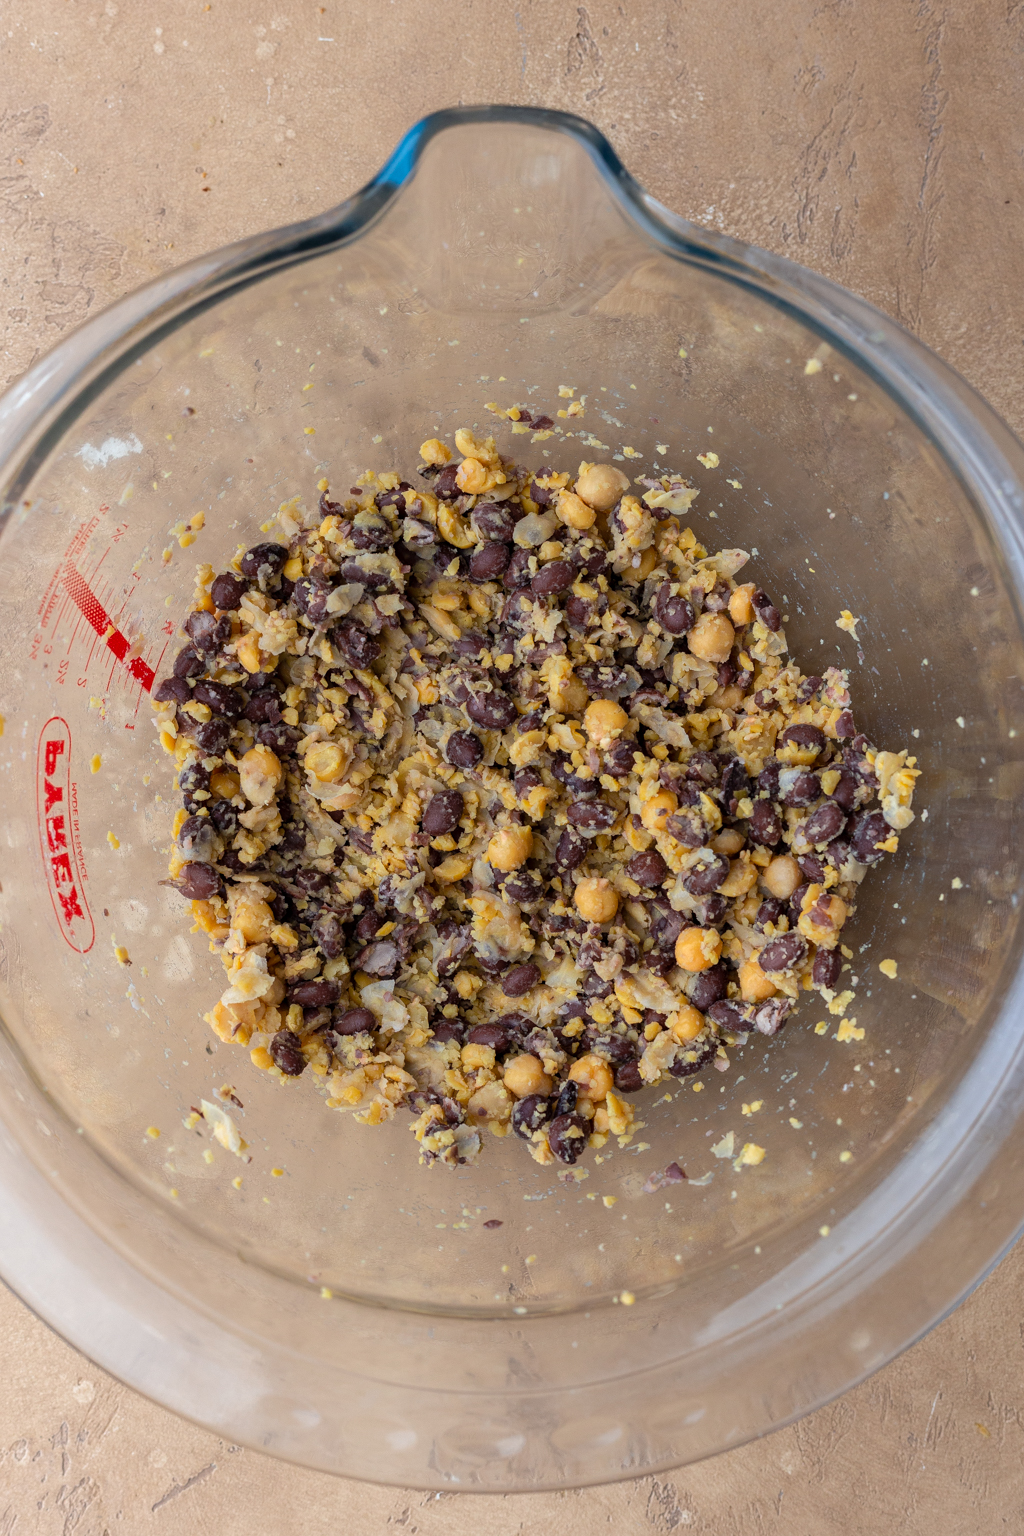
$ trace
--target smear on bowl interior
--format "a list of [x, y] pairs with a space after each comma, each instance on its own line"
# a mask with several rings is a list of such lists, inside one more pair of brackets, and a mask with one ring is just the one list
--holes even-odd
[[916, 759], [876, 747], [857, 731], [845, 670], [805, 676], [789, 654], [780, 610], [756, 580], [743, 579], [745, 550], [709, 551], [686, 523], [698, 490], [679, 474], [631, 479], [610, 463], [531, 473], [465, 429], [451, 450], [437, 438], [422, 443], [413, 480], [371, 470], [340, 496], [322, 482], [315, 516], [291, 502], [279, 510], [279, 538], [239, 551], [226, 571], [200, 565], [183, 647], [154, 704], [182, 797], [168, 877], [223, 960], [228, 984], [206, 1017], [219, 1039], [247, 1048], [256, 1066], [284, 1081], [304, 1075], [322, 1090], [327, 1106], [376, 1127], [409, 1110], [421, 1161], [456, 1166], [480, 1155], [483, 1132], [518, 1135], [536, 1162], [569, 1164], [614, 1136], [624, 1146], [639, 1127], [643, 1089], [697, 1074], [752, 1033], [774, 1036], [809, 990], [834, 1001], [850, 954], [841, 943], [864, 877], [911, 823]]

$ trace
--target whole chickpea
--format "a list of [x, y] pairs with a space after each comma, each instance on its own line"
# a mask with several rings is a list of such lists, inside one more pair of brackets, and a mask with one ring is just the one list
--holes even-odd
[[723, 613], [703, 612], [686, 636], [689, 651], [700, 659], [719, 664], [727, 660], [735, 640], [735, 631], [731, 622]]
[[493, 867], [504, 872], [519, 868], [531, 856], [533, 849], [533, 833], [529, 826], [521, 825], [511, 825], [498, 829], [487, 846], [486, 857]]
[[629, 478], [611, 464], [594, 464], [586, 468], [579, 477], [575, 488], [577, 496], [597, 511], [609, 511], [629, 488]]
[[797, 861], [792, 855], [776, 855], [763, 870], [761, 877], [762, 882], [771, 895], [787, 901], [791, 897], [803, 880], [803, 876]]
[[619, 704], [611, 700], [594, 700], [587, 708], [583, 718], [583, 724], [589, 738], [595, 745], [608, 744], [614, 736], [622, 731], [628, 725], [628, 716]]
[[505, 1086], [517, 1099], [537, 1094], [546, 1096], [552, 1092], [553, 1080], [543, 1069], [541, 1061], [533, 1054], [521, 1054], [508, 1060], [504, 1066], [503, 1081]]
[[708, 969], [717, 963], [721, 956], [722, 942], [720, 934], [713, 929], [692, 927], [681, 932], [675, 944], [675, 960], [681, 968], [691, 972], [700, 972]]
[[775, 995], [777, 989], [772, 981], [763, 971], [755, 957], [743, 962], [738, 971], [738, 978], [741, 990], [741, 996], [744, 1001], [753, 1002], [763, 1001]]
[[575, 904], [581, 916], [588, 922], [603, 924], [611, 921], [618, 909], [618, 895], [608, 880], [600, 877], [587, 877], [576, 885], [574, 895]]
[[596, 520], [596, 512], [579, 496], [565, 489], [559, 497], [556, 509], [557, 516], [566, 526], [582, 531], [591, 528]]
[[738, 858], [731, 861], [729, 874], [718, 888], [720, 894], [729, 899], [737, 898], [744, 895], [756, 885], [758, 878], [758, 867], [751, 861]]
[[752, 596], [756, 589], [754, 583], [748, 583], [736, 588], [730, 598], [728, 607], [730, 616], [734, 624], [739, 627], [749, 624], [756, 617], [752, 602]]
[[734, 856], [743, 848], [745, 840], [743, 834], [734, 828], [725, 828], [716, 835], [710, 844], [714, 851], [730, 857]]
[[588, 1053], [574, 1063], [568, 1074], [570, 1080], [578, 1084], [580, 1092], [593, 1102], [603, 1101], [613, 1086], [613, 1076], [608, 1063], [596, 1053]]
[[669, 1027], [676, 1039], [682, 1043], [687, 1042], [695, 1038], [705, 1026], [705, 1021], [702, 1013], [694, 1006], [687, 1004], [678, 1010], [670, 1022]]
[[644, 803], [641, 810], [641, 821], [645, 828], [655, 832], [664, 830], [667, 820], [678, 808], [677, 798], [671, 791], [661, 790]]

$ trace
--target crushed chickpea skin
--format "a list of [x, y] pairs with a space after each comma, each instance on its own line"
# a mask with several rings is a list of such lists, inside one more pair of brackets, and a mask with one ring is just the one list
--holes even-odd
[[283, 1081], [309, 1070], [332, 1107], [374, 1126], [409, 1108], [422, 1162], [455, 1165], [479, 1156], [482, 1131], [519, 1134], [538, 1163], [568, 1163], [614, 1136], [625, 1146], [641, 1124], [630, 1094], [696, 1073], [753, 1032], [774, 1035], [806, 989], [834, 998], [843, 964], [839, 939], [864, 875], [911, 822], [916, 759], [876, 749], [855, 730], [844, 671], [805, 678], [789, 656], [780, 612], [754, 582], [737, 583], [745, 551], [707, 552], [684, 521], [697, 490], [679, 475], [630, 479], [609, 463], [528, 473], [466, 428], [457, 431], [456, 455], [438, 438], [421, 444], [418, 490], [393, 472], [366, 472], [339, 502], [321, 481], [318, 515], [303, 517], [298, 498], [279, 509], [280, 539], [239, 552], [224, 573], [201, 565], [184, 648], [155, 697], [156, 722], [184, 793], [167, 882], [191, 900], [195, 924], [223, 959], [228, 985], [206, 1019], [219, 1039], [247, 1047], [255, 1064]]

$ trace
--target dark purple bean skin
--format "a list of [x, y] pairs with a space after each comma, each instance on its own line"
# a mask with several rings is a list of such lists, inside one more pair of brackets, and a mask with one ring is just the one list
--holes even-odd
[[636, 751], [636, 743], [631, 737], [615, 741], [605, 754], [603, 768], [610, 776], [618, 778], [625, 778], [632, 772], [634, 755]]
[[[716, 1053], [718, 1047], [714, 1041], [710, 1040], [702, 1043], [688, 1042], [684, 1053], [681, 1053], [669, 1067], [670, 1074], [677, 1078], [683, 1078], [699, 1073]], [[684, 1057], [692, 1054], [695, 1059], [687, 1061]]]
[[838, 949], [832, 950], [821, 948], [816, 952], [812, 968], [812, 980], [815, 985], [834, 991], [842, 969], [842, 955]]
[[508, 543], [512, 540], [515, 524], [515, 520], [511, 509], [499, 503], [483, 503], [476, 506], [471, 515], [471, 522], [480, 539]]
[[248, 583], [233, 573], [222, 573], [215, 578], [211, 586], [211, 597], [219, 611], [233, 611], [238, 609], [241, 599], [248, 587]]
[[465, 706], [468, 716], [478, 724], [494, 729], [505, 729], [517, 718], [517, 712], [514, 702], [505, 694], [496, 690], [486, 694], [472, 695]]
[[783, 802], [787, 807], [798, 808], [813, 804], [820, 797], [821, 791], [820, 782], [814, 773], [809, 771], [802, 771], [797, 774], [782, 795]]
[[893, 834], [882, 813], [878, 811], [865, 811], [857, 814], [851, 821], [850, 841], [854, 856], [860, 863], [873, 864], [881, 860], [884, 855], [881, 849], [875, 845], [885, 841]]
[[367, 670], [380, 655], [382, 648], [381, 641], [376, 637], [371, 635], [361, 623], [353, 619], [348, 619], [331, 630], [331, 638], [338, 647], [350, 667], [357, 670]]
[[282, 720], [281, 702], [280, 697], [274, 689], [270, 688], [253, 693], [244, 711], [245, 717], [255, 724], [277, 724]]
[[558, 1114], [550, 1124], [548, 1134], [549, 1145], [553, 1155], [565, 1164], [574, 1164], [586, 1148], [589, 1126], [582, 1116], [575, 1113]]
[[803, 679], [798, 687], [796, 698], [799, 704], [807, 703], [821, 688], [824, 680], [818, 676], [810, 676]]
[[156, 702], [173, 702], [177, 704], [183, 704], [189, 701], [191, 693], [187, 679], [183, 677], [176, 677], [172, 676], [161, 682], [154, 695]]
[[541, 1095], [530, 1095], [518, 1101], [512, 1110], [512, 1126], [517, 1135], [524, 1139], [530, 1139], [533, 1132], [540, 1129], [550, 1117], [552, 1108], [550, 1099]]
[[857, 775], [849, 769], [844, 767], [840, 771], [840, 777], [830, 797], [838, 805], [845, 811], [851, 811], [855, 809], [859, 781]]
[[568, 598], [565, 607], [566, 618], [571, 625], [576, 628], [585, 628], [595, 616], [595, 607], [588, 599], [573, 595]]
[[603, 799], [572, 801], [567, 810], [567, 817], [572, 826], [583, 833], [592, 835], [610, 830], [617, 818], [619, 812]]
[[644, 888], [660, 886], [668, 876], [668, 867], [663, 858], [655, 849], [635, 855], [626, 866], [626, 874], [638, 885]]
[[770, 758], [755, 780], [758, 794], [765, 796], [768, 800], [777, 800], [779, 793], [779, 776], [782, 765], [776, 758]]
[[532, 963], [525, 963], [508, 968], [501, 980], [502, 991], [509, 997], [519, 997], [524, 995], [539, 983], [541, 974], [537, 966]]
[[239, 718], [247, 707], [244, 698], [237, 689], [215, 681], [201, 680], [196, 683], [193, 696], [197, 702], [204, 704], [216, 713], [232, 720]]
[[464, 800], [461, 793], [454, 789], [447, 789], [435, 794], [425, 809], [422, 820], [422, 830], [432, 837], [440, 836], [453, 832], [458, 826], [464, 810]]
[[483, 751], [481, 744], [472, 732], [453, 732], [446, 743], [445, 750], [446, 760], [452, 765], [463, 768], [471, 768], [480, 761]]
[[570, 827], [566, 827], [562, 832], [555, 850], [554, 861], [558, 869], [564, 872], [570, 872], [582, 862], [586, 854], [587, 848], [586, 842]]
[[434, 480], [434, 493], [442, 500], [453, 500], [460, 494], [457, 483], [457, 475], [458, 465], [448, 464], [441, 469]]
[[730, 974], [729, 968], [721, 962], [707, 970], [698, 974], [689, 995], [691, 1004], [703, 1012], [707, 1012], [711, 1005], [726, 996]]
[[787, 933], [769, 942], [761, 951], [758, 958], [761, 969], [767, 973], [781, 972], [795, 967], [802, 963], [807, 954], [807, 943], [799, 933]]
[[757, 615], [769, 630], [776, 632], [780, 629], [782, 620], [780, 611], [774, 606], [763, 591], [757, 589], [752, 596], [751, 601]]
[[515, 1038], [514, 1030], [498, 1020], [497, 1022], [479, 1025], [470, 1030], [466, 1042], [491, 1047], [498, 1057], [511, 1048]]
[[222, 891], [222, 881], [213, 868], [204, 863], [190, 862], [184, 865], [178, 875], [176, 885], [181, 894], [191, 900], [208, 900]]
[[759, 931], [763, 931], [769, 923], [776, 924], [787, 908], [788, 903], [779, 898], [769, 896], [762, 900], [755, 918], [753, 926]]
[[502, 576], [509, 564], [510, 558], [510, 549], [506, 543], [488, 542], [470, 556], [468, 575], [472, 580], [484, 582], [495, 580]]
[[792, 744], [802, 748], [813, 749], [818, 757], [826, 750], [827, 741], [823, 731], [812, 724], [805, 723], [788, 726], [783, 732], [780, 745]]
[[196, 743], [208, 756], [217, 756], [222, 754], [226, 748], [230, 739], [230, 727], [227, 721], [214, 716], [210, 720], [197, 725], [193, 734]]
[[669, 634], [679, 636], [692, 629], [695, 619], [693, 607], [687, 599], [680, 595], [673, 596], [668, 584], [660, 588], [654, 599], [652, 607], [655, 620]]
[[315, 980], [297, 984], [289, 992], [289, 1002], [294, 1003], [304, 1008], [314, 1008], [331, 1007], [338, 1002], [339, 988], [338, 983], [327, 980]]
[[363, 970], [369, 975], [382, 978], [389, 978], [394, 976], [399, 964], [400, 956], [397, 944], [390, 938], [372, 941], [359, 953], [353, 963], [355, 969]]
[[345, 952], [346, 937], [344, 925], [335, 913], [327, 911], [321, 913], [314, 922], [312, 929], [313, 934], [319, 947], [327, 959], [336, 959]]
[[282, 1029], [272, 1037], [269, 1047], [269, 1052], [275, 1063], [284, 1074], [290, 1076], [299, 1076], [308, 1064], [302, 1052], [300, 1038], [290, 1029]]
[[807, 843], [815, 847], [829, 844], [842, 833], [845, 827], [847, 819], [839, 805], [833, 801], [826, 801], [807, 818], [800, 828]]
[[189, 614], [185, 624], [185, 628], [197, 650], [213, 653], [230, 638], [231, 631], [230, 620], [225, 616], [217, 618], [211, 613], [201, 610]]
[[512, 553], [503, 578], [503, 584], [508, 592], [515, 592], [530, 585], [531, 579], [529, 568], [530, 552], [525, 549], [515, 548]]
[[203, 672], [205, 664], [203, 660], [192, 647], [186, 646], [178, 652], [173, 665], [173, 676], [180, 678], [195, 677]]
[[533, 592], [539, 595], [556, 595], [568, 590], [572, 585], [574, 578], [573, 568], [567, 561], [555, 560], [546, 565], [532, 578], [531, 587]]
[[288, 549], [284, 546], [274, 543], [264, 543], [252, 547], [243, 555], [239, 563], [243, 575], [252, 578], [277, 576], [288, 559]]
[[620, 1093], [631, 1093], [639, 1091], [644, 1085], [637, 1062], [631, 1060], [616, 1067], [614, 1074], [615, 1090]]
[[852, 711], [848, 709], [842, 711], [835, 722], [836, 739], [843, 741], [852, 739], [856, 734], [856, 727]]
[[709, 895], [717, 890], [729, 875], [729, 860], [718, 854], [711, 854], [710, 858], [700, 864], [695, 865], [684, 880], [684, 886], [692, 895], [699, 896]]
[[782, 821], [774, 805], [770, 801], [759, 800], [754, 803], [752, 814], [748, 822], [748, 835], [751, 841], [762, 846], [775, 847], [780, 840], [782, 833]]
[[332, 1027], [335, 1033], [342, 1035], [351, 1035], [372, 1031], [376, 1026], [376, 1019], [372, 1012], [365, 1008], [357, 1008], [344, 1012], [333, 1020]]

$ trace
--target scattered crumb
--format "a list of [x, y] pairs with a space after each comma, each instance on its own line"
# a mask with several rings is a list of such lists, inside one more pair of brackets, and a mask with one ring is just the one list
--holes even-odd
[[819, 1230], [819, 1235], [823, 1237], [827, 1237], [830, 1233], [831, 1229], [829, 1225], [823, 1225]]
[[823, 365], [819, 359], [815, 358], [811, 358], [806, 362], [803, 370], [805, 375], [813, 375], [822, 371]]
[[766, 1154], [766, 1149], [753, 1143], [745, 1143], [734, 1163], [734, 1169], [738, 1170], [744, 1166], [756, 1166], [762, 1162]]
[[236, 1176], [231, 1182], [233, 1188], [237, 1190], [241, 1188], [243, 1181], [241, 1176]]
[[840, 618], [835, 621], [837, 627], [849, 633], [855, 641], [859, 641], [859, 637], [857, 633], [857, 624], [861, 622], [860, 618], [855, 618], [850, 610], [846, 609], [841, 611]]
[[847, 1163], [852, 1160], [853, 1154], [849, 1150], [845, 1150], [840, 1153], [840, 1157], [839, 1159], [841, 1163]]
[[803, 1129], [803, 1122], [795, 1117], [790, 1117], [789, 1122], [790, 1126], [795, 1129]]
[[730, 486], [738, 490], [743, 488], [741, 482], [736, 479], [728, 478], [727, 482]]
[[710, 469], [717, 468], [720, 462], [719, 456], [711, 450], [697, 455], [698, 461], [706, 468]]
[[321, 1299], [329, 1300], [334, 1298], [332, 1290], [327, 1287], [321, 1287], [319, 1295], [320, 1294]]
[[602, 1197], [602, 1203], [606, 1208], [610, 1208], [617, 1203], [618, 1197], [611, 1195], [606, 1195]]
[[827, 1021], [819, 1021], [814, 1028], [815, 1035], [821, 1036], [826, 1034], [828, 1029], [828, 1025]]
[[285, 1169], [277, 1167], [271, 1168], [271, 1175], [274, 1177], [280, 1177], [284, 1176]]
[[116, 962], [123, 966], [130, 966], [132, 962], [126, 947], [114, 943], [114, 955]]
[[108, 831], [107, 836], [107, 840], [112, 849], [117, 850], [121, 847], [119, 840], [113, 832], [114, 831]]
[[102, 766], [102, 758], [100, 753], [94, 754], [90, 760], [90, 768], [92, 773], [94, 774], [99, 772]]
[[979, 1422], [975, 1422], [975, 1428], [980, 1434], [986, 1438], [990, 1438], [991, 1436], [990, 1432], [985, 1425]]
[[841, 1043], [847, 1043], [856, 1040], [862, 1040], [865, 1035], [864, 1028], [857, 1028], [856, 1019], [844, 1018], [840, 1024], [835, 1039]]
[[756, 1100], [750, 1103], [743, 1103], [741, 1109], [742, 1115], [747, 1116], [755, 1114], [763, 1107], [763, 1100]]
[[145, 1134], [148, 1137], [155, 1140], [159, 1137], [161, 1133], [158, 1127], [152, 1126], [147, 1127]]
[[655, 444], [656, 450], [659, 454], [666, 454], [669, 450], [669, 444]]
[[234, 1121], [220, 1105], [201, 1099], [200, 1106], [203, 1118], [211, 1125], [214, 1138], [227, 1150], [248, 1161], [247, 1152], [247, 1144], [241, 1136]]
[[879, 969], [884, 975], [890, 979], [896, 979], [897, 975], [897, 962], [892, 959], [886, 959], [879, 963]]
[[964, 716], [957, 716], [956, 719], [956, 724], [962, 729], [966, 729], [966, 722]]
[[951, 888], [954, 890], [959, 890], [963, 889], [963, 881], [958, 877], [953, 877], [951, 884]]
[[735, 1134], [730, 1130], [720, 1141], [712, 1145], [711, 1149], [712, 1155], [719, 1159], [731, 1158], [735, 1151]]
[[635, 1294], [627, 1290], [623, 1290], [619, 1295], [619, 1300], [622, 1305], [631, 1306], [636, 1302]]

